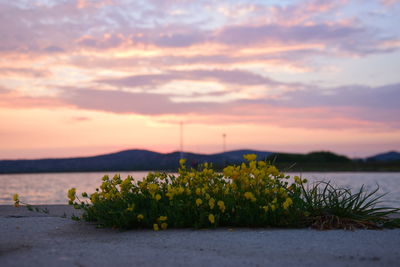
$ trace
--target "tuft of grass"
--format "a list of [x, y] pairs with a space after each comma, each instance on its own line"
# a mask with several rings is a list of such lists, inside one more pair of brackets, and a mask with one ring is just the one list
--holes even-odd
[[[358, 191], [354, 193], [349, 189], [336, 187], [329, 182], [320, 181], [306, 187], [301, 183], [303, 206], [302, 208], [307, 216], [306, 220], [311, 227], [322, 230], [331, 229], [354, 229], [358, 228], [369, 229], [379, 229], [386, 225], [391, 225], [390, 221], [394, 221], [388, 216], [398, 212], [400, 210], [395, 208], [380, 206], [382, 197], [386, 194], [377, 195], [380, 186], [369, 192], [362, 186]], [[393, 223], [394, 227], [397, 224]]]

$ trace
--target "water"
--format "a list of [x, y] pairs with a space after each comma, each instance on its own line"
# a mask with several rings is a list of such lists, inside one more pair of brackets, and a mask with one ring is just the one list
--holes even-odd
[[[100, 186], [102, 176], [106, 173], [94, 172], [89, 173], [68, 173], [24, 174], [6, 174], [0, 175], [0, 204], [13, 204], [12, 195], [18, 193], [22, 201], [31, 204], [67, 204], [67, 199], [66, 194], [68, 189], [73, 187], [77, 188], [77, 194], [84, 192], [90, 193], [94, 192], [95, 188]], [[352, 172], [330, 172], [326, 173], [308, 172], [302, 173], [287, 173], [292, 176], [297, 175], [307, 179], [311, 182], [318, 180], [330, 181], [338, 186], [350, 188], [357, 190], [364, 184], [366, 189], [371, 190], [376, 188], [378, 183], [380, 187], [378, 193], [388, 193], [383, 199], [388, 206], [400, 207], [400, 172], [383, 173], [381, 172], [372, 173]], [[149, 172], [120, 172], [121, 177], [125, 178], [127, 175], [131, 175], [137, 180], [141, 180]], [[108, 173], [112, 177], [115, 173]]]

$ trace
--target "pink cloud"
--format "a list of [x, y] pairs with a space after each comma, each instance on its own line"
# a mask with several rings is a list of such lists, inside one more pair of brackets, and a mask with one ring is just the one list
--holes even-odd
[[74, 122], [82, 122], [91, 120], [92, 119], [88, 117], [84, 117], [80, 116], [81, 117], [73, 117], [70, 119]]
[[[182, 115], [211, 116], [221, 123], [242, 123], [246, 122], [276, 125], [290, 127], [298, 127], [331, 128], [356, 128], [375, 127], [383, 129], [394, 128], [400, 128], [398, 119], [400, 112], [397, 101], [400, 90], [399, 83], [389, 86], [370, 88], [370, 93], [365, 93], [365, 88], [357, 87], [332, 90], [332, 94], [321, 94], [321, 88], [317, 88], [291, 92], [285, 92], [277, 98], [250, 100], [237, 100], [219, 104], [207, 102], [197, 102], [183, 103], [171, 101], [171, 95], [146, 93], [132, 93], [128, 92], [82, 89], [71, 90], [62, 96], [62, 101], [83, 109], [98, 110], [116, 113], [130, 113], [148, 115], [164, 115], [169, 114]], [[353, 90], [352, 94], [348, 94], [348, 90]], [[376, 98], [377, 94], [384, 98]]]
[[400, 0], [380, 0], [381, 3], [386, 6], [390, 6], [395, 4], [400, 3]]
[[[302, 14], [308, 17], [312, 14], [321, 12], [325, 13], [343, 6], [346, 1], [308, 1], [282, 7], [276, 6], [254, 6], [254, 16], [263, 18], [268, 10], [276, 19], [269, 21], [263, 21], [256, 23], [246, 22], [227, 24], [205, 29], [201, 24], [191, 23], [176, 23], [173, 16], [162, 10], [154, 8], [149, 11], [139, 4], [135, 3], [126, 4], [113, 1], [88, 1], [81, 0], [76, 2], [69, 1], [41, 7], [29, 4], [27, 9], [20, 8], [13, 4], [0, 4], [0, 32], [3, 37], [0, 46], [0, 52], [34, 53], [39, 54], [61, 53], [68, 54], [72, 51], [79, 51], [83, 49], [94, 49], [101, 50], [116, 49], [124, 45], [124, 49], [153, 46], [160, 48], [183, 48], [192, 47], [196, 45], [223, 44], [232, 48], [247, 46], [255, 47], [260, 46], [295, 44], [301, 44], [315, 42], [322, 44], [328, 53], [348, 52], [360, 55], [371, 53], [380, 53], [390, 51], [395, 51], [396, 47], [390, 49], [382, 47], [379, 43], [394, 39], [386, 35], [383, 41], [379, 32], [370, 30], [360, 23], [353, 25], [346, 24], [336, 21], [303, 20], [288, 24], [290, 18], [298, 18]], [[172, 3], [168, 2], [167, 6], [173, 4], [185, 6], [194, 3], [178, 1]], [[124, 8], [130, 8], [136, 12], [138, 16], [129, 16], [123, 12], [129, 12]], [[158, 18], [172, 22], [152, 25]], [[314, 55], [321, 53], [318, 49], [313, 49]], [[232, 54], [223, 54], [228, 58], [234, 58]]]
[[50, 108], [54, 108], [63, 107], [67, 106], [64, 101], [61, 100], [54, 97], [32, 97], [24, 96], [19, 93], [9, 90], [0, 88], [0, 107], [8, 108], [12, 109], [39, 108], [43, 108], [45, 109]]
[[126, 77], [109, 79], [98, 80], [99, 83], [104, 83], [116, 86], [135, 87], [148, 87], [152, 88], [176, 80], [183, 80], [202, 81], [206, 80], [215, 81], [226, 84], [245, 85], [269, 85], [274, 86], [282, 84], [271, 79], [247, 71], [239, 70], [230, 70], [213, 69], [209, 70], [201, 70], [179, 71], [169, 71], [165, 73], [159, 74], [134, 75]]
[[4, 68], [6, 67], [0, 67], [0, 76], [6, 77], [13, 76], [19, 76], [35, 78], [43, 78], [52, 76], [50, 71], [46, 69], [42, 70], [33, 69], [25, 68], [16, 68], [10, 67]]
[[[237, 100], [225, 103], [196, 102], [184, 103], [171, 101], [171, 95], [148, 93], [137, 93], [109, 90], [79, 89], [67, 88], [57, 97], [25, 97], [14, 93], [4, 88], [0, 88], [0, 106], [13, 109], [24, 108], [44, 108], [73, 107], [86, 110], [126, 114], [136, 114], [147, 115], [162, 119], [163, 115], [188, 116], [195, 123], [220, 124], [256, 124], [286, 127], [294, 127], [312, 129], [350, 129], [354, 128], [384, 131], [391, 129], [399, 129], [400, 109], [396, 103], [400, 89], [399, 84], [389, 86], [372, 88], [369, 93], [363, 94], [366, 88], [355, 87], [336, 90], [330, 96], [318, 93], [321, 89], [317, 88], [294, 92], [282, 93], [281, 98], [250, 100]], [[377, 93], [385, 97], [379, 100], [375, 99]], [[347, 90], [355, 90], [351, 95]], [[87, 118], [76, 119], [81, 121]]]
[[[269, 70], [262, 70], [262, 63], [276, 63], [307, 67], [325, 59], [328, 64], [335, 64], [337, 55], [353, 55], [362, 56], [397, 51], [399, 45], [383, 46], [399, 39], [394, 31], [388, 31], [362, 19], [353, 20], [344, 13], [335, 12], [346, 5], [347, 1], [303, 1], [279, 6], [253, 5], [239, 22], [221, 19], [214, 20], [211, 15], [213, 10], [199, 18], [195, 14], [177, 20], [170, 11], [176, 6], [201, 7], [190, 1], [153, 1], [149, 5], [112, 1], [80, 1], [49, 2], [39, 6], [30, 1], [0, 3], [0, 53], [6, 61], [0, 71], [1, 77], [25, 77], [34, 78], [35, 84], [48, 89], [51, 75], [57, 73], [60, 77], [66, 73], [65, 84], [60, 95], [45, 97], [29, 97], [0, 88], [0, 105], [7, 108], [34, 107], [50, 108], [65, 106], [105, 112], [138, 114], [156, 116], [167, 114], [183, 116], [193, 114], [199, 117], [212, 115], [212, 119], [221, 123], [267, 123], [273, 125], [320, 127], [330, 127], [329, 122], [334, 122], [332, 127], [400, 127], [397, 119], [400, 115], [397, 101], [400, 97], [398, 82], [382, 87], [355, 86], [328, 88], [321, 88], [301, 82], [278, 81], [268, 77]], [[211, 93], [194, 93], [189, 96], [190, 103], [178, 102], [175, 97], [180, 94], [156, 94], [153, 90], [175, 81], [212, 82], [225, 88], [221, 95], [258, 86], [260, 93], [251, 100], [244, 97], [220, 104], [195, 100], [197, 95], [216, 96]], [[86, 88], [73, 88], [74, 78], [85, 81]], [[121, 88], [141, 88], [142, 93], [124, 92]], [[272, 96], [268, 93], [278, 88], [280, 93]], [[381, 1], [387, 5], [393, 5], [396, 1]], [[355, 23], [342, 23], [343, 17]], [[259, 63], [248, 67], [243, 63]], [[18, 85], [18, 78], [9, 83]], [[108, 90], [97, 90], [97, 85]], [[281, 77], [290, 77], [286, 72]]]

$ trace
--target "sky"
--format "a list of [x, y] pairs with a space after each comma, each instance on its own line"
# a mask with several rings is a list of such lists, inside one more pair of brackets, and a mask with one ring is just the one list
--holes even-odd
[[225, 133], [225, 150], [248, 149], [283, 152], [305, 152], [327, 150], [353, 157], [363, 157], [390, 150], [400, 150], [400, 1], [396, 0], [273, 0], [219, 1], [163, 0], [0, 0], [0, 159], [86, 156], [137, 148], [167, 153], [180, 150], [180, 122], [183, 122], [183, 150], [198, 153], [214, 153], [223, 151], [223, 137]]

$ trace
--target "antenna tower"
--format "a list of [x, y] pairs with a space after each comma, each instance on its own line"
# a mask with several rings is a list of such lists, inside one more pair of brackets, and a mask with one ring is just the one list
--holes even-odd
[[223, 154], [226, 150], [226, 136], [227, 136], [224, 132], [222, 136], [223, 138]]
[[183, 157], [183, 121], [180, 121], [180, 159], [184, 158]]

